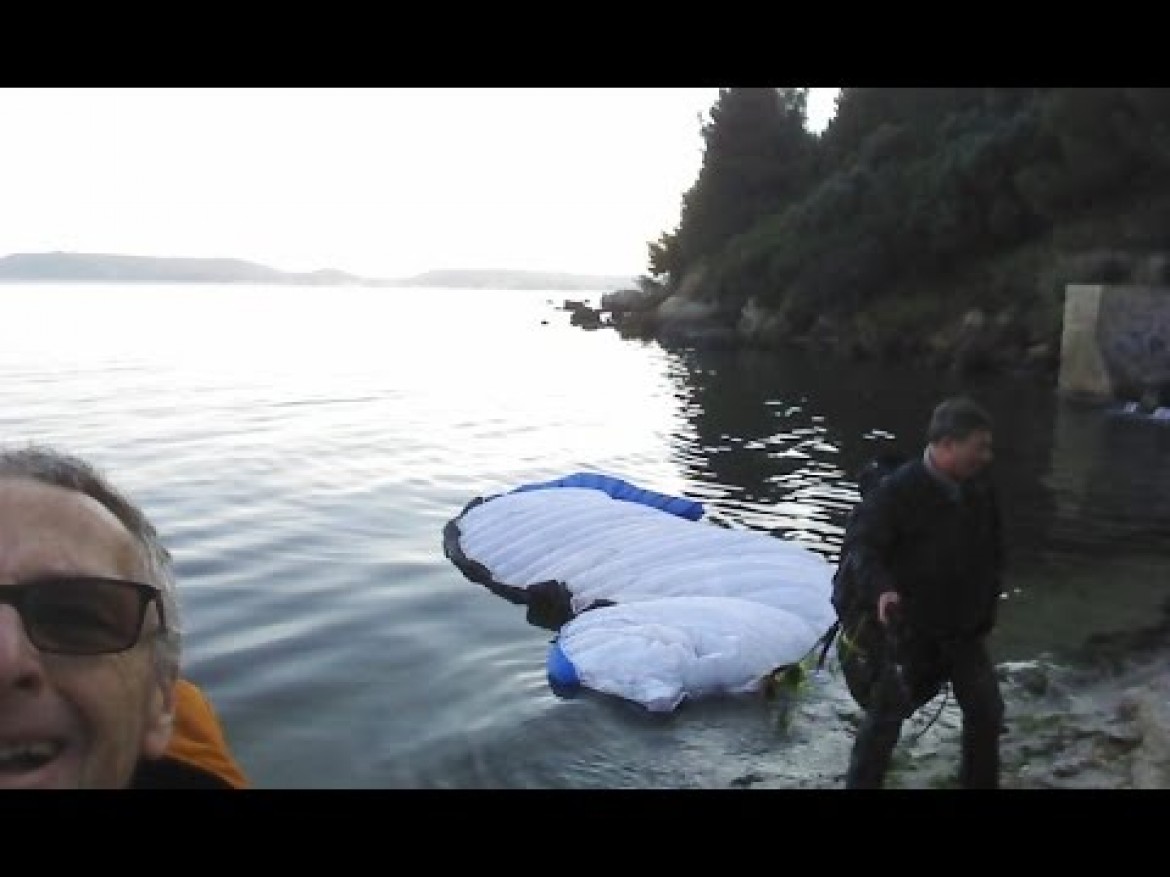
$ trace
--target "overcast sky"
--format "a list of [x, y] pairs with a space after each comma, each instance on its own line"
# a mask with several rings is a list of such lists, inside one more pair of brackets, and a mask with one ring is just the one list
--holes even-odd
[[[646, 244], [677, 225], [682, 194], [695, 180], [703, 156], [699, 116], [711, 108], [718, 89], [369, 89], [0, 89], [0, 254], [57, 250], [159, 256], [236, 257], [291, 271], [334, 268], [372, 277], [402, 277], [433, 269], [518, 269], [632, 275], [646, 272]], [[809, 106], [810, 127], [820, 129], [831, 116], [836, 89], [812, 89]]]

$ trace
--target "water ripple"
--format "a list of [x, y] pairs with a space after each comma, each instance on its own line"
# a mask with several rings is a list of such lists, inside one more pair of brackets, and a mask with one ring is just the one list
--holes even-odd
[[[773, 707], [754, 699], [691, 705], [663, 719], [602, 697], [557, 698], [544, 679], [549, 632], [528, 623], [524, 611], [466, 580], [441, 553], [441, 528], [473, 498], [581, 470], [603, 471], [703, 502], [709, 523], [797, 540], [835, 561], [846, 517], [858, 499], [855, 472], [882, 449], [916, 453], [928, 404], [949, 388], [934, 376], [887, 372], [871, 366], [835, 371], [798, 354], [673, 350], [570, 327], [548, 292], [155, 288], [8, 287], [0, 290], [9, 326], [59, 326], [55, 345], [12, 330], [0, 348], [0, 425], [7, 443], [50, 442], [91, 457], [148, 510], [175, 555], [187, 632], [186, 671], [211, 694], [242, 762], [260, 785], [276, 787], [723, 788], [762, 765], [799, 786], [839, 751], [808, 727], [789, 734], [778, 727]], [[998, 646], [1007, 658], [1072, 644], [1092, 632], [1138, 623], [1166, 599], [1165, 533], [1170, 531], [1170, 432], [1108, 422], [1095, 412], [1055, 405], [1048, 393], [1015, 380], [976, 388], [998, 412], [997, 467], [1005, 488], [1012, 563]], [[812, 692], [807, 715], [838, 708], [839, 695]]]

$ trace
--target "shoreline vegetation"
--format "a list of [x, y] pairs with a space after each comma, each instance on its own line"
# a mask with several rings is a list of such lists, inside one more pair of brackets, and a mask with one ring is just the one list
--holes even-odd
[[341, 271], [285, 272], [260, 264], [238, 259], [165, 258], [127, 255], [52, 252], [48, 253], [16, 253], [0, 259], [0, 283], [58, 283], [237, 284], [393, 288], [459, 288], [505, 290], [593, 291], [626, 287], [636, 282], [633, 277], [516, 270], [436, 270], [405, 278], [392, 279], [364, 277]]
[[[580, 314], [581, 326], [607, 319], [624, 336], [684, 344], [771, 347], [796, 344], [850, 359], [910, 362], [963, 374], [1032, 372], [1055, 380], [1059, 366], [1065, 288], [1072, 283], [1170, 286], [1170, 88], [841, 88], [833, 118], [821, 133], [807, 130], [805, 88], [724, 88], [701, 126], [705, 147], [698, 178], [683, 196], [679, 224], [649, 245], [648, 272], [634, 287], [614, 291], [595, 314]], [[1170, 405], [1169, 385], [1152, 390]]]

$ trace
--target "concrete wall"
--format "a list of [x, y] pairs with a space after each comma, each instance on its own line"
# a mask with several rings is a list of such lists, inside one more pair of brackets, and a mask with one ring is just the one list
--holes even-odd
[[1098, 401], [1142, 400], [1151, 405], [1170, 404], [1170, 287], [1118, 285], [1068, 285], [1066, 291], [1058, 391], [1061, 395]]

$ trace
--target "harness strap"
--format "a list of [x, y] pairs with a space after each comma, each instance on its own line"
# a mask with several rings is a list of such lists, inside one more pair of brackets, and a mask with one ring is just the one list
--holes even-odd
[[817, 644], [822, 645], [821, 652], [816, 667], [818, 671], [823, 668], [829, 649], [838, 634], [844, 637], [844, 633], [842, 629], [839, 619], [829, 629]]

